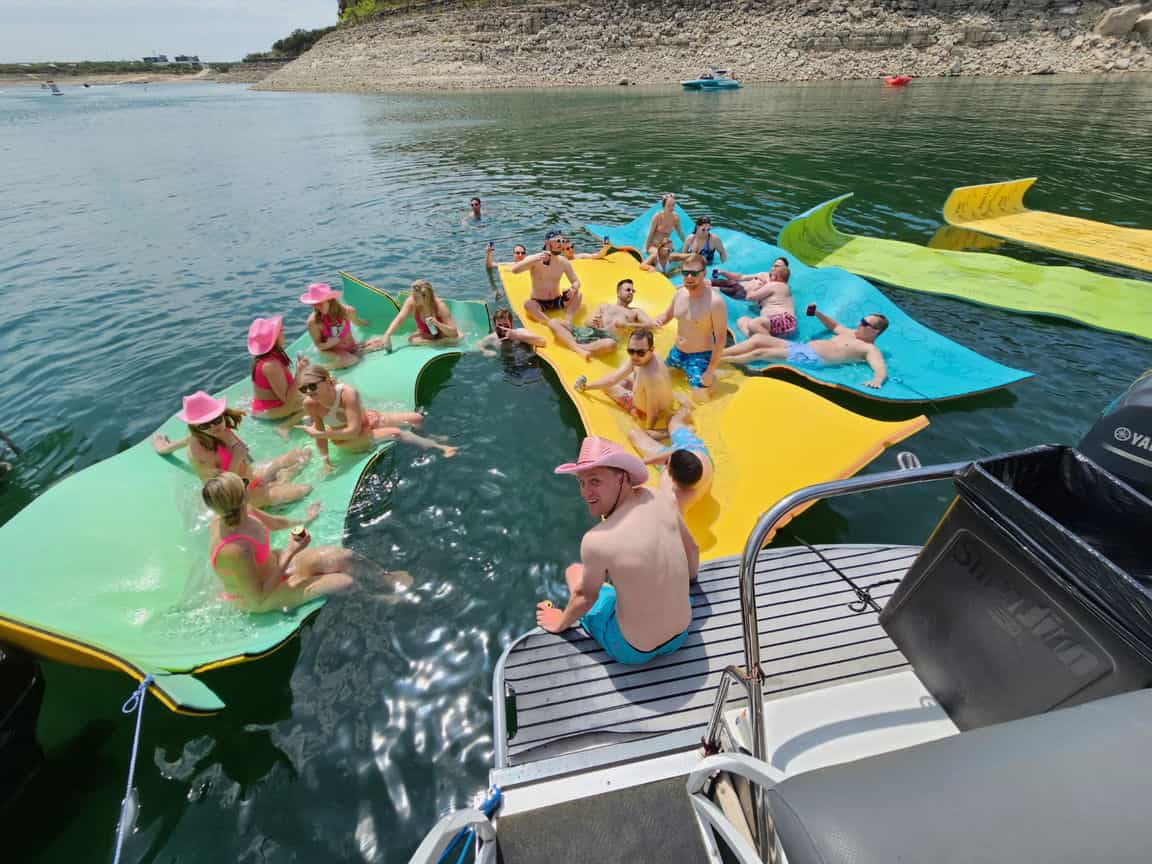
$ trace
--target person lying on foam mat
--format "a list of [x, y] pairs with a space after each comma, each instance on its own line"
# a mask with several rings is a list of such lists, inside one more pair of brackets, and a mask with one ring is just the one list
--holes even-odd
[[605, 390], [610, 398], [649, 429], [657, 429], [661, 420], [671, 414], [674, 408], [672, 384], [668, 370], [655, 354], [653, 333], [646, 328], [632, 331], [627, 346], [628, 360], [614, 371], [591, 383], [582, 374], [572, 384], [580, 394], [590, 390]]
[[878, 390], [887, 378], [887, 370], [883, 356], [874, 342], [888, 328], [888, 319], [878, 312], [863, 316], [855, 329], [849, 328], [820, 312], [811, 304], [808, 308], [808, 315], [814, 315], [834, 334], [831, 338], [810, 340], [806, 343], [792, 342], [762, 333], [758, 333], [724, 350], [722, 358], [729, 362], [744, 363], [759, 360], [782, 359], [799, 366], [817, 367], [862, 362], [870, 366], [874, 375], [864, 386]]
[[670, 442], [666, 447], [648, 433], [635, 429], [629, 431], [629, 440], [643, 456], [645, 464], [663, 464], [660, 476], [658, 488], [674, 497], [682, 515], [707, 494], [712, 484], [714, 473], [714, 465], [706, 445], [690, 426], [690, 410], [688, 406], [682, 406], [671, 418], [668, 426]]
[[692, 618], [689, 588], [699, 570], [699, 549], [671, 497], [643, 487], [649, 472], [642, 461], [615, 442], [596, 436], [585, 437], [577, 461], [557, 466], [555, 473], [577, 475], [580, 493], [596, 523], [583, 537], [580, 551], [581, 561], [568, 566], [565, 576], [570, 595], [563, 611], [548, 601], [537, 603], [537, 625], [556, 634], [578, 623], [616, 662], [639, 665], [677, 650], [685, 640]]
[[778, 257], [773, 263], [769, 271], [752, 274], [743, 274], [733, 271], [718, 269], [712, 271], [712, 286], [726, 295], [738, 300], [748, 299], [747, 294], [749, 289], [760, 287], [772, 282], [789, 282], [791, 273], [788, 258]]

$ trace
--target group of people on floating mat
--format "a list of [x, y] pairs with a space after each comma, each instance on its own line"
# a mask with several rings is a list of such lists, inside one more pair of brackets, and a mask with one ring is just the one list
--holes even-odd
[[[617, 662], [639, 664], [676, 650], [684, 642], [691, 619], [689, 584], [698, 571], [699, 552], [682, 515], [709, 492], [715, 467], [706, 445], [691, 426], [690, 405], [676, 405], [670, 371], [678, 368], [687, 377], [694, 403], [711, 398], [717, 364], [772, 359], [813, 366], [863, 362], [874, 371], [868, 387], [881, 388], [888, 371], [875, 341], [889, 325], [880, 313], [865, 314], [855, 327], [845, 326], [809, 304], [807, 314], [818, 318], [832, 336], [803, 342], [793, 341], [798, 325], [787, 259], [777, 259], [768, 272], [748, 274], [714, 268], [711, 280], [705, 274], [713, 256], [728, 257], [721, 240], [711, 236], [709, 218], [697, 219], [696, 230], [685, 239], [671, 194], [651, 222], [642, 267], [668, 274], [674, 261], [684, 279], [666, 310], [654, 318], [632, 305], [637, 297], [632, 279], [618, 281], [616, 302], [600, 304], [577, 325], [583, 305], [580, 281], [570, 261], [603, 253], [580, 255], [559, 230], [546, 233], [543, 251], [530, 255], [525, 244], [513, 247], [513, 261], [498, 265], [490, 242], [486, 265], [531, 275], [531, 292], [523, 307], [526, 317], [547, 327], [556, 343], [589, 359], [626, 347], [627, 359], [609, 374], [592, 381], [581, 375], [573, 384], [578, 393], [601, 390], [638, 422], [627, 437], [639, 456], [630, 453], [620, 444], [595, 435], [584, 439], [578, 461], [557, 467], [557, 473], [575, 473], [590, 514], [600, 521], [582, 538], [581, 561], [567, 568], [568, 601], [562, 610], [545, 600], [537, 605], [537, 624], [553, 633], [579, 624]], [[483, 350], [511, 341], [545, 348], [548, 340], [531, 330], [514, 327], [510, 309], [496, 310], [493, 333], [482, 342]], [[758, 313], [738, 318], [736, 325], [746, 339], [727, 347], [728, 311], [720, 292], [751, 303]], [[673, 323], [677, 326], [675, 345], [663, 361], [656, 356], [653, 330]], [[663, 465], [656, 490], [645, 488], [649, 464]], [[685, 252], [672, 252], [670, 236], [675, 232], [685, 241]]]
[[[175, 441], [157, 432], [151, 443], [162, 456], [187, 447], [189, 464], [203, 482], [202, 499], [215, 515], [210, 530], [210, 564], [226, 590], [221, 597], [250, 612], [293, 607], [349, 586], [357, 558], [342, 547], [309, 547], [307, 531], [294, 532], [283, 550], [271, 549], [270, 532], [305, 526], [316, 518], [321, 505], [313, 501], [304, 519], [294, 520], [269, 515], [261, 509], [294, 503], [312, 494], [312, 486], [295, 480], [312, 456], [311, 448], [297, 447], [265, 461], [257, 461], [237, 431], [247, 413], [201, 390], [184, 397], [178, 418], [188, 425], [188, 436]], [[449, 310], [427, 281], [417, 280], [384, 335], [357, 342], [350, 325], [367, 325], [352, 307], [342, 302], [342, 292], [322, 283], [311, 284], [299, 300], [312, 308], [306, 328], [325, 364], [313, 363], [300, 354], [294, 370], [285, 348], [282, 316], [255, 319], [249, 327], [246, 349], [253, 358], [251, 414], [256, 419], [277, 423], [276, 432], [286, 440], [295, 429], [312, 438], [323, 460], [322, 473], [331, 472], [330, 447], [363, 453], [385, 440], [395, 440], [455, 456], [457, 448], [411, 431], [421, 427], [425, 417], [418, 411], [387, 412], [365, 407], [355, 386], [338, 380], [329, 369], [346, 369], [358, 363], [367, 352], [392, 349], [391, 336], [410, 317], [417, 328], [407, 339], [412, 344], [452, 344], [463, 337]]]

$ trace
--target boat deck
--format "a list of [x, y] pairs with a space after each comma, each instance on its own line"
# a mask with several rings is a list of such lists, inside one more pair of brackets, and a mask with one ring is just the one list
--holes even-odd
[[[505, 652], [496, 668], [494, 693], [507, 696], [495, 706], [496, 745], [494, 782], [514, 783], [696, 746], [707, 724], [724, 667], [744, 664], [738, 583], [739, 559], [731, 558], [704, 563], [692, 593], [694, 612], [690, 633], [681, 650], [640, 667], [616, 664], [579, 628], [557, 635], [535, 630], [518, 639]], [[853, 611], [858, 596], [837, 570], [862, 587], [878, 585], [872, 595], [881, 607], [919, 552], [919, 546], [829, 545], [763, 550], [756, 566], [757, 612], [766, 700], [907, 668], [906, 660], [880, 627], [874, 610]], [[731, 698], [740, 698], [740, 688], [732, 687]]]

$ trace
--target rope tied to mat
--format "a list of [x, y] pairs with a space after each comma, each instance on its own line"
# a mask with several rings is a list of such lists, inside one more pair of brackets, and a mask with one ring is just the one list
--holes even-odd
[[123, 703], [121, 710], [126, 716], [136, 712], [136, 720], [125, 793], [120, 810], [113, 864], [119, 864], [124, 844], [128, 810], [132, 796], [145, 699], [146, 692], [154, 679], [152, 674], [147, 674], [127, 700]]

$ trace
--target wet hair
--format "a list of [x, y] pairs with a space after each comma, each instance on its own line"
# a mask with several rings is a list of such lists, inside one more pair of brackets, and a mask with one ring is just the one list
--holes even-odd
[[695, 222], [696, 227], [706, 224], [711, 225], [711, 220], [710, 216], [705, 215], [696, 219]]
[[628, 278], [620, 280], [617, 284], [616, 287], [617, 293], [625, 284], [632, 285], [635, 289], [634, 280]]
[[646, 328], [637, 328], [632, 331], [629, 336], [629, 341], [636, 340], [645, 342], [650, 349], [654, 347], [654, 339], [652, 331]]
[[475, 196], [470, 199], [470, 204], [474, 203], [476, 204], [480, 204], [482, 200], [478, 197]]
[[328, 369], [322, 365], [310, 363], [303, 363], [300, 368], [296, 377], [295, 383], [298, 388], [304, 384], [320, 383], [332, 380], [332, 377]]
[[781, 257], [776, 258], [773, 263], [782, 263], [785, 267], [789, 267], [790, 263], [788, 259], [783, 256], [779, 256]]
[[875, 322], [877, 325], [874, 329], [879, 336], [883, 332], [889, 327], [889, 321], [886, 316], [880, 313], [868, 313], [870, 314], [864, 317], [870, 317], [879, 320]]
[[669, 458], [668, 465], [669, 475], [678, 486], [685, 487], [692, 487], [700, 480], [703, 474], [703, 464], [700, 458], [690, 450], [681, 449], [673, 451]]
[[523, 254], [527, 255], [527, 247], [523, 244], [516, 244], [513, 248], [513, 255], [518, 251], [522, 251]]
[[[497, 336], [502, 338], [513, 326], [513, 320], [511, 311], [506, 308], [498, 308], [493, 315], [493, 327]], [[503, 328], [503, 333], [500, 332]]]
[[[215, 450], [218, 442], [216, 438], [208, 433], [198, 429], [192, 424], [187, 424], [192, 437], [207, 450]], [[246, 412], [235, 408], [225, 408], [223, 415], [224, 425], [231, 430], [237, 428]]]
[[223, 520], [225, 525], [234, 527], [238, 525], [246, 512], [247, 486], [241, 477], [231, 472], [222, 472], [206, 480], [202, 488], [202, 501]]
[[696, 253], [692, 253], [687, 258], [682, 261], [681, 266], [682, 269], [706, 269], [706, 262], [702, 254]]
[[432, 285], [429, 281], [421, 279], [413, 282], [410, 289], [416, 311], [421, 318], [436, 314], [437, 306], [435, 293]]

